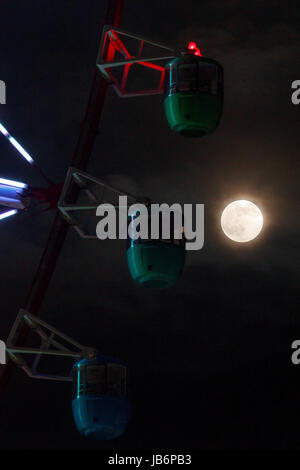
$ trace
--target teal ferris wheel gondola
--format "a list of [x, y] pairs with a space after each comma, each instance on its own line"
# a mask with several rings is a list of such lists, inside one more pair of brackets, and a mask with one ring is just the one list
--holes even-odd
[[216, 60], [204, 57], [201, 54], [195, 43], [190, 43], [187, 49], [183, 55], [174, 59], [166, 65], [165, 90], [165, 95], [164, 104], [166, 117], [172, 130], [184, 136], [193, 137], [201, 137], [214, 131], [218, 125], [222, 116], [223, 104], [223, 68]]
[[82, 435], [88, 438], [98, 440], [108, 440], [116, 438], [120, 436], [125, 432], [130, 419], [131, 411], [131, 404], [128, 398], [128, 370], [126, 365], [122, 362], [116, 359], [104, 357], [98, 354], [95, 360], [90, 360], [84, 359], [77, 362], [73, 367], [72, 373], [73, 377], [73, 391], [72, 408], [74, 420], [78, 430]]
[[[183, 227], [179, 227], [183, 237], [178, 239], [174, 237], [174, 219], [171, 220], [170, 237], [166, 238], [162, 238], [161, 230], [158, 239], [140, 239], [128, 238], [127, 243], [127, 262], [132, 279], [141, 286], [152, 289], [163, 289], [171, 287], [177, 283], [180, 278], [184, 268], [185, 262], [185, 240], [183, 232]], [[152, 221], [149, 215], [149, 233], [151, 230], [151, 225]], [[133, 220], [137, 214], [133, 214], [130, 219]]]

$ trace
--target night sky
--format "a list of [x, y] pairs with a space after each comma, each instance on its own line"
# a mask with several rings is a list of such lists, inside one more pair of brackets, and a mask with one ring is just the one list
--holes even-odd
[[[88, 171], [133, 193], [149, 196], [159, 202], [205, 203], [205, 245], [201, 251], [188, 252], [184, 274], [177, 286], [165, 291], [146, 290], [134, 284], [127, 269], [124, 241], [84, 241], [71, 229], [40, 313], [42, 318], [84, 344], [96, 347], [105, 354], [122, 358], [130, 365], [132, 376], [133, 419], [125, 435], [113, 442], [89, 441], [78, 434], [72, 419], [70, 384], [30, 380], [22, 371], [17, 371], [0, 403], [0, 448], [177, 449], [300, 448], [300, 368], [291, 364], [291, 342], [300, 338], [299, 297], [299, 189], [300, 107], [291, 104], [291, 82], [300, 78], [300, 1], [253, 0], [151, 1], [125, 0], [121, 28], [175, 47], [184, 47], [189, 40], [197, 41], [204, 55], [222, 62], [225, 75], [225, 96], [223, 117], [217, 132], [200, 139], [189, 139], [172, 133], [165, 118], [162, 95], [121, 100], [112, 89], [108, 92], [101, 124]], [[7, 85], [7, 105], [0, 105], [0, 120], [56, 182], [63, 181], [75, 147], [86, 105], [104, 18], [105, 2], [97, 0], [2, 0], [0, 7], [0, 77]], [[1, 299], [0, 338], [5, 339], [23, 301], [41, 254], [53, 216], [51, 212], [16, 224], [12, 220], [1, 223], [0, 278]], [[220, 215], [225, 205], [235, 199], [248, 199], [258, 204], [266, 218], [263, 233], [253, 242], [242, 245], [233, 243], [220, 231]], [[42, 184], [40, 177], [20, 157], [0, 134], [1, 176], [37, 185]]]

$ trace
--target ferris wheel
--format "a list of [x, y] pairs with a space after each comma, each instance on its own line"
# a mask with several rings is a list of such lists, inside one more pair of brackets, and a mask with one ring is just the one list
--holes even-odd
[[[72, 401], [73, 417], [78, 430], [85, 437], [104, 440], [116, 438], [124, 433], [130, 420], [131, 409], [128, 366], [123, 361], [100, 354], [95, 348], [84, 346], [40, 319], [38, 314], [70, 226], [83, 238], [96, 238], [95, 234], [88, 233], [81, 224], [80, 214], [95, 210], [103, 202], [111, 203], [115, 195], [127, 196], [131, 202], [150, 201], [114, 187], [86, 172], [93, 145], [97, 135], [107, 87], [111, 85], [118, 95], [123, 98], [159, 94], [163, 94], [165, 114], [171, 129], [185, 137], [201, 137], [213, 132], [220, 122], [223, 105], [223, 68], [217, 61], [203, 56], [196, 43], [190, 42], [181, 52], [119, 29], [123, 0], [108, 0], [107, 10], [88, 103], [74, 155], [64, 183], [54, 184], [37, 165], [32, 157], [5, 127], [4, 123], [0, 123], [0, 134], [9, 141], [24, 160], [39, 172], [47, 187], [36, 188], [22, 182], [0, 177], [0, 222], [25, 213], [29, 214], [53, 209], [55, 215], [41, 259], [27, 295], [14, 323], [7, 341], [8, 363], [0, 368], [0, 392], [4, 390], [15, 367], [19, 367], [32, 378], [70, 382], [73, 388]], [[185, 262], [185, 238], [180, 242], [171, 236], [168, 240], [131, 240], [127, 243], [126, 254], [130, 274], [134, 281], [142, 287], [150, 289], [164, 289], [175, 285], [182, 273]], [[68, 375], [43, 374], [38, 371], [39, 362], [44, 355], [69, 358], [74, 361]], [[153, 87], [142, 87], [128, 91], [131, 74], [136, 65], [157, 73], [157, 80]], [[40, 348], [28, 348], [26, 342], [30, 332], [41, 339]], [[32, 353], [36, 357], [30, 365], [25, 358]], [[125, 42], [129, 41], [136, 46], [133, 52]], [[82, 192], [86, 198], [84, 205], [79, 198]]]

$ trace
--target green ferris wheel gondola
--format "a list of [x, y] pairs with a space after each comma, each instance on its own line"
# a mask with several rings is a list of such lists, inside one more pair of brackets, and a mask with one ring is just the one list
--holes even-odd
[[[151, 289], [165, 289], [174, 286], [180, 278], [184, 268], [186, 255], [185, 246], [185, 240], [184, 235], [178, 239], [174, 238], [174, 222], [172, 218], [171, 223], [170, 238], [164, 239], [160, 235], [158, 239], [141, 239], [127, 238], [127, 262], [132, 279], [141, 286]], [[152, 219], [149, 215], [149, 223], [150, 231]], [[136, 214], [130, 216], [133, 221]], [[183, 226], [179, 229], [183, 232]]]
[[172, 60], [166, 67], [165, 90], [165, 95], [164, 104], [166, 117], [171, 129], [176, 132], [184, 136], [193, 137], [201, 137], [214, 131], [218, 125], [222, 116], [223, 104], [223, 68], [216, 60], [204, 57], [201, 54], [195, 43], [190, 43], [186, 51], [183, 55]]
[[127, 250], [127, 261], [131, 276], [136, 283], [144, 287], [152, 289], [164, 289], [172, 286], [176, 284], [180, 277], [185, 263], [185, 248], [172, 242], [166, 243], [162, 241], [143, 241], [137, 244], [134, 240], [131, 245]]

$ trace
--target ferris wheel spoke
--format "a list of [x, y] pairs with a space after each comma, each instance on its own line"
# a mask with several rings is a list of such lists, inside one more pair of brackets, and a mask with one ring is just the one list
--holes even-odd
[[28, 163], [33, 164], [34, 164], [34, 160], [33, 159], [29, 154], [21, 145], [9, 132], [0, 122], [0, 131], [7, 139], [19, 153]]

